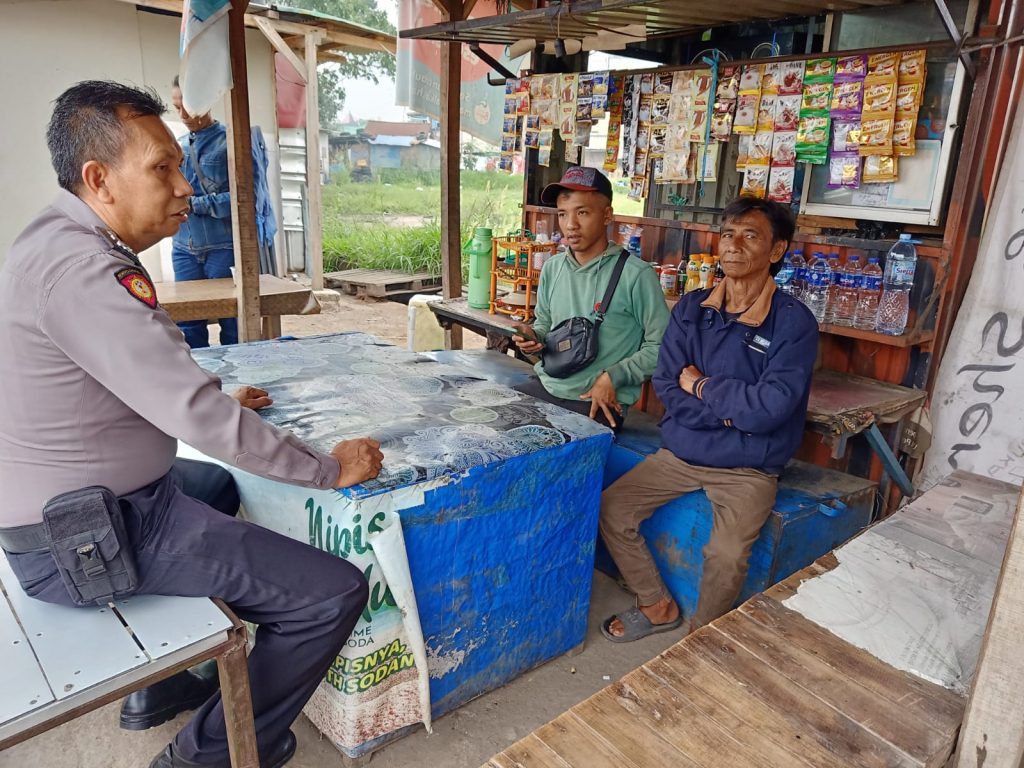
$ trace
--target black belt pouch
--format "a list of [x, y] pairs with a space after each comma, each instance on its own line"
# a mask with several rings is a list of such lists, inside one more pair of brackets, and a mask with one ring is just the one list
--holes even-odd
[[70, 597], [77, 606], [103, 605], [112, 600], [132, 594], [139, 587], [134, 556], [127, 537], [121, 510], [116, 496], [106, 487], [92, 486], [53, 497], [43, 509], [43, 522], [51, 552]]

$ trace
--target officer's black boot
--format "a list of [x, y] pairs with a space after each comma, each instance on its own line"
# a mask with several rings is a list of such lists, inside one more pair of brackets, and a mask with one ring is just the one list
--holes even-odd
[[[259, 755], [260, 763], [260, 768], [281, 768], [294, 756], [297, 746], [297, 741], [293, 732], [289, 730], [273, 745]], [[176, 754], [171, 743], [150, 763], [149, 768], [231, 768], [229, 759], [216, 763], [196, 763], [185, 759]]]
[[216, 661], [208, 661], [190, 670], [186, 670], [146, 688], [130, 694], [123, 702], [120, 715], [120, 727], [127, 730], [143, 730], [157, 726], [172, 719], [181, 712], [195, 709], [207, 700], [219, 688]]

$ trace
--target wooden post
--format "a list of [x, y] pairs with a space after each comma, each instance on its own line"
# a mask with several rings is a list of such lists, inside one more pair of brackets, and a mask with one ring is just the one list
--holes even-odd
[[251, 135], [246, 58], [244, 16], [248, 3], [235, 1], [229, 12], [229, 40], [233, 85], [227, 99], [228, 165], [235, 267], [236, 294], [238, 298], [238, 323], [239, 341], [243, 342], [261, 339], [260, 297], [259, 292], [259, 255], [252, 167]]
[[[440, 123], [441, 127], [441, 231], [442, 291], [445, 299], [462, 297], [462, 278], [460, 188], [461, 162], [460, 142], [461, 76], [461, 42], [441, 43]], [[447, 349], [462, 349], [462, 327], [454, 323], [450, 330], [445, 330], [445, 345]], [[446, 0], [449, 22], [463, 19], [463, 0]]]
[[1024, 763], [1024, 697], [1020, 694], [1024, 686], [1024, 668], [1020, 663], [1020, 639], [1024, 634], [1024, 521], [1022, 517], [1023, 493], [1019, 500], [991, 610], [972, 689], [960, 734], [955, 764], [956, 768], [1017, 768]]
[[305, 95], [306, 117], [306, 155], [307, 197], [309, 218], [307, 222], [307, 269], [314, 290], [324, 289], [323, 268], [322, 194], [319, 130], [319, 111], [317, 65], [318, 47], [322, 35], [321, 31], [312, 31], [305, 34], [305, 71], [306, 84]]

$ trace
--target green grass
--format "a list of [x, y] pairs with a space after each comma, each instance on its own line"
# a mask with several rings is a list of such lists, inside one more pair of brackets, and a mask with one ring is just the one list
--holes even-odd
[[[440, 189], [438, 173], [387, 169], [369, 182], [353, 183], [344, 172], [336, 174], [334, 182], [323, 189], [324, 235], [323, 239], [325, 272], [348, 268], [385, 269], [407, 272], [425, 271], [440, 275]], [[498, 233], [519, 229], [522, 221], [523, 176], [469, 171], [461, 173], [461, 240], [466, 243], [476, 227], [487, 227]], [[641, 205], [617, 195], [616, 210], [627, 215], [640, 215]], [[395, 216], [421, 217], [422, 222], [414, 226], [394, 226]]]

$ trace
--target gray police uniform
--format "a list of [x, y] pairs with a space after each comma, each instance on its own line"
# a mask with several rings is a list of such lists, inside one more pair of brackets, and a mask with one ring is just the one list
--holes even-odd
[[[7, 402], [0, 412], [0, 529], [14, 537], [40, 523], [45, 502], [60, 494], [93, 485], [108, 486], [119, 498], [138, 567], [139, 593], [220, 597], [243, 619], [260, 625], [248, 664], [260, 751], [279, 742], [331, 664], [367, 602], [367, 583], [358, 569], [343, 560], [234, 517], [238, 496], [228, 472], [210, 464], [174, 460], [179, 438], [208, 455], [260, 476], [308, 487], [331, 488], [341, 470], [335, 457], [311, 449], [291, 434], [273, 427], [220, 391], [220, 381], [194, 364], [180, 331], [160, 307], [144, 267], [83, 201], [65, 190], [17, 238], [0, 273], [0, 388]], [[210, 763], [228, 758], [222, 703], [218, 694], [205, 703], [175, 739], [175, 752], [187, 760]], [[5, 546], [12, 568], [29, 595], [48, 602], [72, 604], [48, 550]]]

